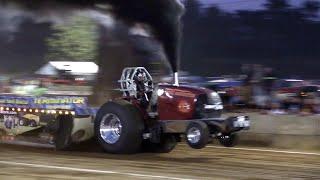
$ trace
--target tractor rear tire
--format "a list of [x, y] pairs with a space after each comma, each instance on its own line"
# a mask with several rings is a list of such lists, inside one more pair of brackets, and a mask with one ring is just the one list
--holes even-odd
[[129, 154], [136, 153], [140, 150], [142, 141], [142, 137], [144, 129], [144, 123], [142, 119], [141, 115], [138, 109], [133, 105], [127, 101], [123, 100], [117, 100], [108, 102], [102, 106], [99, 110], [95, 119], [94, 125], [95, 135], [99, 143], [103, 148], [106, 152], [110, 153], [119, 154]]
[[56, 119], [56, 123], [58, 124], [58, 128], [56, 132], [54, 134], [54, 141], [56, 150], [72, 150], [71, 147], [72, 146], [71, 135], [73, 127], [73, 119], [72, 115], [58, 115]]

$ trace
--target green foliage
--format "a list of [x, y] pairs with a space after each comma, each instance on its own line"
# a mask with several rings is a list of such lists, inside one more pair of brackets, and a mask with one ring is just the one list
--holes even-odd
[[98, 45], [97, 40], [98, 36], [97, 29], [97, 24], [88, 17], [80, 16], [74, 16], [67, 22], [63, 24], [53, 25], [54, 32], [52, 36], [47, 39], [48, 53], [46, 59], [49, 61], [56, 60], [79, 61], [94, 61], [97, 55], [97, 49]]

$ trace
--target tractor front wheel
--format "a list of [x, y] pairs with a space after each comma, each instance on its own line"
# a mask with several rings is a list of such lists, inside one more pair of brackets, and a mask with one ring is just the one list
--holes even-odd
[[191, 122], [187, 127], [186, 134], [186, 139], [189, 146], [195, 149], [201, 149], [205, 147], [208, 143], [210, 140], [210, 136], [209, 129], [206, 123], [205, 123], [201, 121], [193, 121], [195, 122]]

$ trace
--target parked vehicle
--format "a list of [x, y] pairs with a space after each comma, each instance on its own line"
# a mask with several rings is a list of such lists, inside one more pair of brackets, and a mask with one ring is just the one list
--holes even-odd
[[202, 84], [202, 86], [217, 92], [221, 98], [223, 102], [223, 104], [230, 106], [234, 106], [242, 104], [244, 104], [244, 101], [242, 97], [241, 90], [241, 89], [243, 86], [244, 85], [242, 80], [238, 79], [228, 78], [220, 78], [222, 77], [219, 78], [209, 79], [207, 82]]
[[309, 86], [304, 86], [300, 88], [299, 93], [298, 91], [297, 96], [300, 100], [301, 106], [300, 104], [302, 111], [303, 109], [307, 109], [310, 111], [314, 113], [319, 113], [320, 111], [320, 87], [317, 85], [307, 85]]

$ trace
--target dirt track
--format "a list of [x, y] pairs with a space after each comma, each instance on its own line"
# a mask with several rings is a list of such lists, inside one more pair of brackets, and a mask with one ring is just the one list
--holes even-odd
[[202, 150], [194, 150], [182, 144], [177, 147], [171, 154], [155, 154], [147, 153], [132, 155], [116, 155], [106, 154], [98, 151], [94, 152], [79, 151], [59, 152], [49, 149], [44, 149], [7, 145], [0, 145], [0, 179], [88, 179], [178, 179], [266, 179], [282, 179], [295, 178], [320, 179], [320, 153], [313, 153], [307, 154], [280, 152], [263, 151], [242, 149], [229, 149], [210, 146]]

